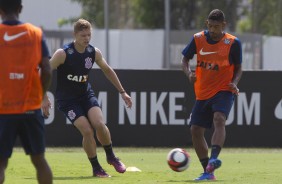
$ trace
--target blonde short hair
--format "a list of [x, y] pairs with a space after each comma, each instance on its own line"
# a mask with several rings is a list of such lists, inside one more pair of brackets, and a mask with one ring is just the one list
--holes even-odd
[[82, 19], [80, 19], [74, 23], [74, 33], [76, 33], [85, 29], [92, 29], [92, 26], [90, 22], [86, 20], [81, 18]]

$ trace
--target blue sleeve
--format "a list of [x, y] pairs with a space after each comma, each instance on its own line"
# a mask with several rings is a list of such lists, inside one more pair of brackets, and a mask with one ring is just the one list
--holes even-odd
[[182, 55], [188, 59], [192, 59], [196, 53], [196, 44], [194, 38], [194, 36], [193, 36], [189, 44], [183, 49], [182, 54]]
[[242, 50], [241, 41], [237, 38], [235, 38], [234, 42], [231, 47], [230, 52], [230, 63], [235, 65], [240, 64], [242, 64]]
[[42, 37], [42, 57], [46, 57], [50, 58], [50, 55], [46, 41], [44, 34]]

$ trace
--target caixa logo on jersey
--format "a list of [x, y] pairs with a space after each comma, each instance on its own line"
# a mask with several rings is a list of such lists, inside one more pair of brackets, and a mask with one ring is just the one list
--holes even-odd
[[88, 75], [84, 75], [78, 76], [69, 74], [68, 76], [67, 74], [67, 79], [71, 81], [80, 82], [86, 82], [88, 78]]

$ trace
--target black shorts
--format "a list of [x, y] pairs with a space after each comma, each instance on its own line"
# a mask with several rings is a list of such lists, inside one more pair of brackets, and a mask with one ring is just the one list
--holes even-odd
[[225, 114], [226, 119], [227, 119], [233, 104], [235, 96], [231, 92], [227, 91], [223, 91], [219, 92], [211, 98], [206, 100], [196, 100], [191, 115], [191, 120], [189, 124], [190, 126], [193, 125], [197, 125], [206, 128], [211, 128], [213, 124], [213, 116], [214, 112], [221, 112]]
[[97, 99], [93, 94], [89, 94], [84, 96], [83, 96], [76, 99], [68, 100], [57, 100], [58, 108], [59, 110], [63, 112], [68, 119], [69, 119], [73, 124], [75, 120], [82, 116], [87, 117], [89, 116], [87, 115], [90, 108], [95, 107], [100, 107]]
[[36, 110], [30, 111], [26, 114], [6, 115], [0, 115], [0, 158], [8, 158], [11, 156], [12, 152], [17, 136], [19, 136], [21, 142], [26, 154], [37, 155], [35, 154], [40, 154], [45, 152], [45, 138], [44, 119], [42, 113], [40, 109]]

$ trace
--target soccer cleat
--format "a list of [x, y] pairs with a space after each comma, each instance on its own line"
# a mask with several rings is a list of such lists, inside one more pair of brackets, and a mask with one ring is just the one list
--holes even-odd
[[93, 176], [103, 178], [105, 178], [112, 177], [106, 173], [102, 168], [103, 167], [96, 167], [98, 168], [94, 168], [93, 171]]
[[124, 173], [126, 171], [126, 167], [125, 166], [117, 157], [113, 156], [114, 157], [108, 157], [107, 160], [108, 164], [113, 165], [113, 166], [117, 172], [122, 173]]
[[216, 179], [213, 173], [209, 173], [205, 172], [206, 173], [203, 173], [197, 178], [193, 180], [198, 181], [212, 180], [216, 180]]
[[221, 160], [217, 159], [210, 159], [208, 164], [206, 168], [206, 172], [209, 173], [213, 173], [215, 169], [218, 169], [221, 165], [222, 164]]

